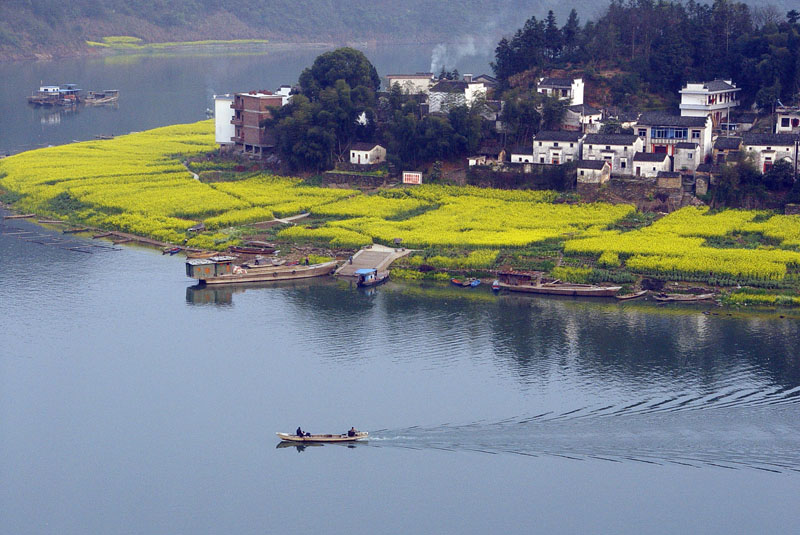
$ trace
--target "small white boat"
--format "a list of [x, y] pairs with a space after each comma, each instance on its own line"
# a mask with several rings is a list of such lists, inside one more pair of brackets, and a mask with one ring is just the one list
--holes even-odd
[[302, 436], [286, 433], [276, 433], [279, 438], [283, 441], [292, 442], [351, 442], [368, 438], [368, 432], [362, 431], [358, 431], [352, 437], [346, 433], [340, 434], [315, 434]]

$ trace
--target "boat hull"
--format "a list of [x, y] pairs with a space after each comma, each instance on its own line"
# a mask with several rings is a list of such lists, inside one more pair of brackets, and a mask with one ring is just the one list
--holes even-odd
[[282, 441], [291, 442], [309, 442], [313, 443], [328, 442], [355, 442], [355, 441], [367, 439], [368, 435], [368, 432], [358, 432], [352, 437], [346, 434], [325, 434], [305, 436], [301, 436], [285, 433], [278, 432], [277, 435]]
[[227, 284], [276, 281], [299, 279], [322, 276], [332, 274], [338, 264], [334, 261], [325, 263], [307, 266], [302, 265], [286, 266], [260, 266], [247, 269], [243, 269], [237, 272], [200, 280], [207, 285]]
[[538, 294], [569, 296], [600, 297], [613, 297], [621, 290], [621, 286], [611, 286], [605, 287], [586, 285], [538, 285], [510, 284], [499, 282], [496, 286], [501, 289], [518, 292]]
[[682, 294], [665, 294], [661, 295], [657, 294], [652, 297], [657, 301], [666, 302], [694, 302], [710, 300], [714, 299], [714, 294], [700, 294], [696, 295]]

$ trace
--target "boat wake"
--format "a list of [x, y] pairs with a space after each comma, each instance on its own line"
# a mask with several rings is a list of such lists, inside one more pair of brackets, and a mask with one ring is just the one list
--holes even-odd
[[560, 413], [547, 412], [490, 422], [482, 421], [463, 424], [444, 424], [436, 426], [378, 430], [370, 433], [369, 446], [480, 452], [488, 454], [509, 454], [536, 457], [548, 456], [579, 460], [597, 460], [611, 462], [639, 462], [657, 465], [677, 464], [692, 467], [717, 467], [731, 469], [752, 469], [780, 473], [800, 472], [800, 426], [794, 405], [799, 402], [798, 389], [777, 389], [765, 400], [747, 403], [756, 394], [743, 390], [717, 395], [712, 408], [697, 410], [701, 401], [710, 402], [706, 397], [681, 397], [633, 403], [622, 406], [585, 407]]

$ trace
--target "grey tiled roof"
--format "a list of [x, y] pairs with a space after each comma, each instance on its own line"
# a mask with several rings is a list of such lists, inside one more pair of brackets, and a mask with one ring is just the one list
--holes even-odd
[[533, 137], [538, 141], [554, 141], [577, 142], [585, 135], [579, 131], [541, 131]]
[[707, 117], [686, 117], [663, 112], [656, 111], [654, 112], [644, 112], [640, 117], [637, 124], [649, 126], [668, 126], [691, 127], [702, 127], [706, 125]]
[[709, 82], [704, 83], [704, 87], [710, 91], [724, 91], [733, 89], [737, 89], [731, 85], [727, 82], [723, 80], [714, 80]]
[[718, 137], [714, 143], [714, 148], [718, 150], [738, 150], [742, 142], [742, 138], [736, 137]]
[[596, 145], [615, 145], [628, 146], [633, 144], [638, 138], [638, 136], [630, 134], [589, 134], [584, 141], [585, 144]]
[[462, 81], [448, 80], [441, 80], [430, 88], [430, 92], [451, 93], [460, 92], [464, 92], [468, 85], [467, 82]]
[[572, 87], [573, 79], [571, 78], [546, 77], [539, 83], [539, 87], [547, 87], [568, 88]]
[[351, 145], [351, 150], [366, 151], [371, 151], [375, 147], [380, 144], [373, 142], [356, 142]]
[[605, 160], [579, 160], [577, 163], [577, 168], [589, 169], [600, 170], [605, 166], [606, 162]]
[[781, 134], [755, 133], [747, 132], [743, 134], [743, 144], [749, 146], [793, 146], [798, 138], [798, 136], [794, 134]]
[[634, 161], [650, 162], [654, 162], [661, 163], [670, 156], [665, 153], [653, 153], [637, 152], [634, 156]]
[[601, 113], [602, 111], [585, 104], [578, 104], [576, 105], [572, 105], [567, 107], [568, 110], [577, 113], [584, 115], [596, 115]]

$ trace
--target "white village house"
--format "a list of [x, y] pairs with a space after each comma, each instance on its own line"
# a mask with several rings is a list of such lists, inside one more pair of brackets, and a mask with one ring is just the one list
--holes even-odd
[[698, 165], [703, 162], [704, 158], [700, 155], [700, 148], [697, 143], [689, 142], [680, 142], [675, 145], [674, 152], [673, 167], [675, 171], [695, 171]]
[[486, 92], [486, 88], [483, 82], [473, 82], [470, 74], [464, 74], [464, 80], [440, 80], [430, 88], [428, 95], [429, 112], [433, 113], [438, 112], [448, 112], [451, 108], [463, 105], [471, 106], [478, 98], [485, 98]]
[[628, 134], [588, 134], [583, 142], [583, 160], [589, 160], [608, 161], [612, 174], [633, 175], [633, 170], [632, 164], [634, 155], [638, 152], [643, 152], [643, 140], [636, 135]]
[[579, 160], [577, 163], [577, 182], [580, 184], [602, 184], [606, 182], [610, 179], [611, 171], [611, 167], [607, 161], [603, 160]]
[[776, 115], [775, 133], [789, 133], [796, 134], [800, 133], [800, 106], [780, 106], [775, 109]]
[[537, 89], [539, 93], [549, 96], [553, 96], [566, 101], [572, 105], [579, 105], [584, 103], [584, 81], [580, 78], [567, 78], [545, 77], [540, 79]]
[[566, 130], [579, 130], [588, 133], [598, 133], [602, 125], [602, 111], [585, 104], [577, 104], [566, 107], [562, 128]]
[[766, 134], [747, 132], [742, 135], [742, 149], [754, 158], [758, 169], [763, 173], [767, 172], [776, 162], [783, 161], [789, 162], [794, 169], [798, 156], [798, 135], [792, 134]]
[[671, 157], [665, 153], [648, 153], [640, 152], [635, 154], [633, 159], [634, 175], [638, 177], [653, 178], [657, 177], [659, 172], [667, 172], [671, 171]]
[[350, 153], [350, 164], [372, 165], [386, 161], [386, 149], [377, 143], [357, 142], [351, 146]]
[[524, 145], [513, 148], [510, 152], [510, 163], [534, 163], [534, 157], [532, 147], [528, 145]]
[[682, 117], [711, 117], [714, 126], [720, 125], [725, 120], [729, 118], [731, 109], [739, 106], [738, 94], [741, 90], [730, 80], [716, 80], [708, 82], [689, 83], [680, 90], [681, 98], [680, 108]]
[[583, 140], [585, 136], [582, 132], [574, 131], [541, 131], [534, 136], [533, 145], [533, 149], [534, 163], [540, 163], [557, 165], [566, 162], [576, 161], [581, 159], [581, 152]]

